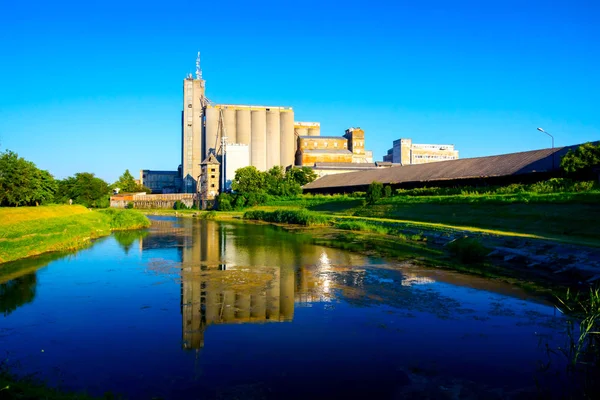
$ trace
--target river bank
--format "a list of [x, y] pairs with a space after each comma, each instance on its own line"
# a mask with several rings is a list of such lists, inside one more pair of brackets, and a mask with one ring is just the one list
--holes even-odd
[[113, 209], [99, 210], [90, 210], [80, 205], [55, 205], [55, 206], [0, 208], [0, 269], [2, 263], [39, 255], [44, 253], [73, 250], [86, 246], [91, 240], [108, 235], [114, 231], [145, 228], [150, 226], [150, 221], [140, 212], [133, 210], [117, 210]]
[[[513, 282], [520, 281], [522, 286], [568, 288], [583, 287], [600, 279], [600, 236], [595, 236], [598, 226], [584, 222], [600, 211], [600, 206], [565, 202], [559, 203], [511, 204], [510, 208], [497, 204], [497, 198], [486, 202], [481, 198], [463, 197], [463, 204], [459, 204], [457, 196], [442, 199], [440, 205], [427, 198], [409, 199], [387, 199], [373, 206], [363, 205], [361, 199], [344, 196], [307, 196], [293, 200], [272, 202], [268, 205], [250, 208], [246, 211], [197, 211], [145, 210], [148, 214], [220, 220], [243, 219], [275, 223], [297, 231], [309, 232], [315, 243], [350, 249], [360, 252], [398, 258], [421, 258], [439, 266]], [[443, 204], [452, 207], [444, 223], [436, 222], [437, 217], [444, 214]], [[416, 215], [410, 214], [407, 205], [422, 205]], [[535, 221], [534, 228], [526, 223], [513, 224], [518, 219], [525, 221]], [[397, 219], [397, 213], [403, 217], [416, 219]], [[468, 201], [478, 202], [476, 209]], [[386, 208], [390, 213], [382, 215]], [[500, 215], [507, 215], [505, 221]], [[551, 205], [553, 212], [547, 211]]]

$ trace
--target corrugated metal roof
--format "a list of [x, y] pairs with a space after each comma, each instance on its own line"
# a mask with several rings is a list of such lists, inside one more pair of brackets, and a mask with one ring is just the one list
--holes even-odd
[[576, 146], [551, 149], [545, 149], [523, 152], [492, 156], [443, 161], [417, 165], [395, 166], [364, 171], [324, 176], [302, 187], [308, 191], [327, 188], [361, 186], [368, 185], [374, 181], [390, 184], [409, 182], [423, 182], [488, 177], [495, 177], [549, 171], [553, 169], [553, 153], [554, 155], [554, 169], [558, 168], [562, 156], [566, 153], [568, 149]]

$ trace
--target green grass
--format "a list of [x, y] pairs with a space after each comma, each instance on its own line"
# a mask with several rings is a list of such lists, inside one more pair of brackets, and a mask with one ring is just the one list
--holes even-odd
[[137, 229], [150, 226], [150, 221], [140, 213], [134, 210], [109, 210], [91, 211], [84, 207], [74, 205], [72, 206], [52, 206], [8, 208], [0, 208], [0, 263], [3, 263], [48, 252], [73, 250], [82, 247], [92, 239], [108, 235], [114, 230]]
[[303, 209], [333, 216], [358, 217], [375, 220], [401, 222], [407, 225], [412, 224], [423, 229], [440, 228], [519, 236], [526, 236], [559, 240], [566, 242], [600, 246], [600, 224], [593, 224], [589, 221], [600, 221], [600, 191], [593, 190], [584, 192], [534, 193], [532, 192], [452, 195], [438, 196], [440, 195], [396, 196], [382, 199], [374, 205], [364, 205], [362, 199], [340, 195], [304, 195], [295, 199], [273, 201], [256, 209], [273, 211], [279, 208], [292, 209]]

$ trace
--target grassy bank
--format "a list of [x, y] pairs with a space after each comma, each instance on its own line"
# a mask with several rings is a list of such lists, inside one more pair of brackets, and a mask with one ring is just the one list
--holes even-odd
[[0, 263], [11, 261], [48, 252], [71, 250], [82, 247], [92, 239], [108, 235], [113, 231], [149, 227], [150, 221], [142, 214], [133, 210], [120, 210], [110, 209], [95, 211], [91, 211], [84, 207], [75, 205], [71, 206], [57, 206], [0, 208]]
[[423, 229], [431, 229], [426, 224], [433, 224], [439, 227], [519, 235], [525, 234], [568, 242], [600, 246], [600, 225], [589, 222], [600, 220], [600, 192], [596, 190], [585, 192], [536, 193], [530, 192], [510, 193], [456, 194], [440, 195], [434, 190], [431, 195], [417, 191], [411, 195], [399, 195], [380, 199], [375, 205], [366, 205], [363, 198], [341, 195], [328, 196], [324, 195], [306, 195], [292, 199], [276, 199], [256, 209], [271, 211], [278, 209], [302, 209], [332, 216], [359, 217], [367, 219], [392, 220], [407, 224], [413, 223]]

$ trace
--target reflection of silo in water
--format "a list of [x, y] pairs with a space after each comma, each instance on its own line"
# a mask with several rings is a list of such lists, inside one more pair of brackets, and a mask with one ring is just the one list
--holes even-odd
[[249, 109], [240, 109], [236, 111], [236, 129], [237, 143], [243, 144], [250, 145], [251, 139], [251, 113]]
[[225, 131], [222, 133], [228, 138], [226, 143], [237, 143], [236, 124], [236, 112], [234, 108], [226, 108], [223, 111], [224, 121], [224, 125]]
[[294, 164], [294, 161], [297, 143], [294, 133], [294, 114], [292, 110], [282, 110], [280, 114], [280, 165], [286, 167]]
[[295, 287], [294, 276], [294, 269], [290, 267], [282, 267], [280, 273], [281, 276], [280, 281], [280, 320], [291, 321], [294, 315], [294, 303], [295, 295], [294, 291]]
[[277, 165], [280, 165], [280, 113], [278, 108], [273, 109], [267, 109], [266, 114], [266, 168], [267, 170]]
[[251, 294], [251, 309], [250, 313], [252, 318], [260, 319], [264, 319], [266, 315], [266, 296], [264, 292], [259, 292]]
[[250, 149], [251, 153], [251, 165], [256, 167], [260, 171], [266, 171], [266, 112], [264, 108], [259, 110], [252, 110], [251, 115], [251, 145]]
[[250, 318], [251, 299], [251, 295], [248, 293], [236, 293], [236, 297], [235, 301], [236, 307], [236, 319], [247, 320]]
[[201, 231], [200, 238], [196, 242], [200, 248], [201, 259], [203, 263], [209, 266], [218, 266], [221, 262], [221, 243], [220, 239], [221, 233], [219, 229], [219, 224], [215, 221], [206, 220], [208, 221], [201, 221]]
[[216, 149], [216, 144], [218, 132], [219, 120], [220, 116], [219, 113], [219, 109], [208, 107], [206, 109], [206, 119], [205, 136], [205, 140], [204, 153], [203, 158], [206, 158], [209, 153], [209, 149]]
[[280, 315], [280, 299], [282, 295], [280, 291], [280, 277], [281, 273], [279, 267], [274, 267], [269, 269], [271, 270], [273, 275], [273, 279], [268, 283], [266, 290], [267, 300], [266, 319], [271, 320], [279, 321]]
[[[221, 315], [221, 320], [224, 322], [231, 322], [235, 320], [235, 292], [232, 290], [224, 290], [223, 292], [221, 310], [220, 309]], [[223, 273], [228, 273], [226, 272], [220, 272]]]

